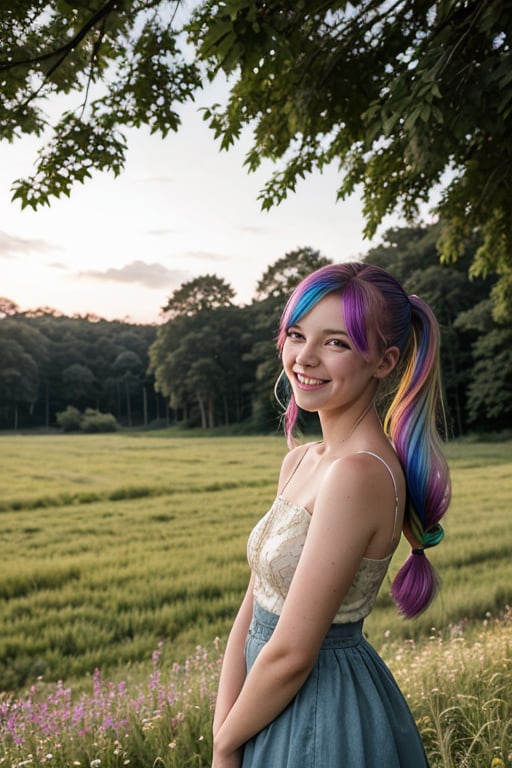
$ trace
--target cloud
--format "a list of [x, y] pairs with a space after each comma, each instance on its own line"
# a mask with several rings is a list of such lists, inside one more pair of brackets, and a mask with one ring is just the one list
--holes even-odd
[[155, 236], [159, 237], [174, 234], [175, 234], [179, 231], [176, 229], [167, 229], [164, 228], [160, 229], [154, 229], [146, 230], [144, 234], [151, 236]]
[[67, 271], [69, 270], [69, 266], [61, 262], [52, 262], [47, 265], [50, 267], [56, 269]]
[[122, 283], [137, 283], [153, 289], [161, 289], [167, 287], [173, 287], [181, 285], [185, 281], [191, 278], [190, 273], [179, 269], [171, 270], [159, 263], [146, 263], [140, 260], [136, 260], [120, 268], [110, 268], [104, 271], [88, 271], [79, 273], [78, 277]]
[[3, 231], [0, 231], [0, 257], [7, 258], [13, 258], [18, 254], [22, 254], [36, 251], [42, 253], [56, 250], [58, 247], [42, 240], [36, 239], [26, 239], [11, 235]]
[[252, 234], [263, 235], [267, 234], [273, 230], [269, 229], [271, 228], [260, 226], [243, 225], [239, 227], [240, 231], [245, 232]]

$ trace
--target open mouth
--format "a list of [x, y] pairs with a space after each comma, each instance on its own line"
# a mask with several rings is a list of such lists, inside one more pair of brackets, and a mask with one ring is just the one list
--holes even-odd
[[296, 372], [296, 377], [299, 383], [299, 384], [307, 386], [318, 386], [326, 383], [326, 380], [316, 378], [312, 378]]

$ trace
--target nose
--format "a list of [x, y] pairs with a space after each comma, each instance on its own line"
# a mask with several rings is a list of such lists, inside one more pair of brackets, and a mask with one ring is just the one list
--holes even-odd
[[319, 361], [317, 353], [312, 343], [308, 343], [307, 340], [300, 348], [296, 356], [296, 363], [301, 366], [306, 367], [313, 367], [317, 365]]

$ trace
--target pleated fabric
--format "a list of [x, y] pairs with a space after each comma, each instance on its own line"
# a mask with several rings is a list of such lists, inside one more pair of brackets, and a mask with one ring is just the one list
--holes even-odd
[[[332, 625], [323, 643], [314, 668], [303, 686], [284, 711], [272, 722], [247, 743], [244, 749], [243, 768], [429, 768], [425, 752], [412, 714], [390, 671], [362, 634], [363, 621], [354, 623]], [[272, 633], [279, 617], [256, 604], [246, 643], [246, 663], [249, 670]]]

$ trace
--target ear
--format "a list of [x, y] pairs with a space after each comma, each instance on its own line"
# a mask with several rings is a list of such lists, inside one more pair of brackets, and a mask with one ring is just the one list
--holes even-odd
[[398, 363], [400, 356], [400, 352], [397, 346], [393, 346], [386, 349], [377, 366], [373, 374], [375, 378], [382, 379], [391, 373]]

